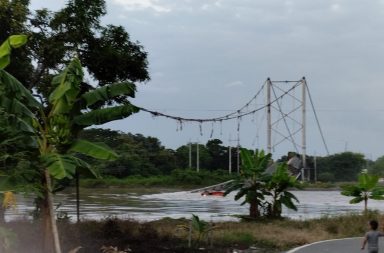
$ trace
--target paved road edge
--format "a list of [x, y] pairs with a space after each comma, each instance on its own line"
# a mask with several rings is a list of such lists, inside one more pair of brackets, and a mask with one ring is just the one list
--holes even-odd
[[285, 253], [292, 253], [296, 252], [301, 249], [317, 244], [329, 242], [334, 241], [347, 240], [361, 238], [362, 240], [362, 237], [353, 237], [349, 238], [334, 239], [319, 241], [313, 243], [307, 244], [301, 246], [290, 250]]

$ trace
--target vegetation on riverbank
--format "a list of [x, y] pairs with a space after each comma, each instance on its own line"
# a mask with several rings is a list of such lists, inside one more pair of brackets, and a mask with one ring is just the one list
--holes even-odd
[[[125, 133], [106, 129], [99, 129], [96, 128], [84, 130], [81, 134], [83, 138], [94, 141], [101, 141], [112, 147], [119, 154], [119, 158], [115, 161], [111, 162], [104, 162], [89, 160], [88, 162], [97, 168], [102, 175], [107, 176], [123, 177], [139, 175], [144, 177], [153, 176], [170, 175], [174, 169], [197, 168], [197, 151], [199, 155], [199, 168], [209, 171], [224, 170], [228, 171], [230, 162], [233, 173], [236, 172], [238, 162], [236, 147], [230, 148], [224, 145], [223, 141], [219, 139], [214, 139], [208, 140], [206, 144], [194, 144], [188, 143], [175, 149], [171, 149], [162, 145], [159, 139], [149, 136], [144, 136], [140, 134]], [[375, 174], [384, 175], [384, 164], [383, 159], [378, 159], [375, 162], [365, 158], [363, 154], [352, 152], [344, 152], [322, 157], [314, 157], [307, 154], [307, 159], [306, 164], [310, 170], [311, 181], [318, 180], [324, 182], [342, 182], [355, 181], [356, 177], [364, 168]], [[287, 162], [290, 157], [297, 155], [293, 152], [288, 152], [287, 155], [280, 157], [273, 157], [276, 162]]]
[[[227, 171], [220, 170], [211, 172], [204, 170], [200, 170], [200, 172], [196, 172], [196, 170], [189, 169], [183, 170], [181, 169], [173, 171], [170, 175], [150, 176], [145, 177], [140, 175], [121, 178], [111, 176], [107, 176], [100, 178], [85, 178], [80, 180], [81, 187], [89, 188], [112, 187], [140, 188], [143, 187], [163, 187], [181, 189], [190, 189], [218, 184], [235, 178], [237, 174], [228, 175]], [[317, 182], [302, 182], [302, 189], [309, 190], [337, 190], [345, 183]]]
[[80, 183], [82, 187], [92, 188], [97, 187], [146, 187], [150, 186], [156, 187], [160, 187], [167, 186], [165, 187], [183, 188], [188, 189], [203, 186], [208, 186], [224, 182], [232, 179], [237, 175], [235, 174], [230, 175], [225, 171], [219, 170], [211, 172], [204, 170], [197, 171], [190, 169], [184, 170], [175, 170], [169, 175], [161, 175], [144, 177], [139, 175], [120, 178], [114, 177], [92, 178], [81, 179]]
[[[82, 221], [78, 223], [72, 223], [65, 219], [59, 222], [60, 234], [60, 239], [63, 245], [63, 252], [67, 252], [71, 249], [80, 246], [84, 247], [78, 252], [83, 253], [99, 252], [101, 246], [115, 246], [122, 250], [129, 249], [134, 252], [228, 252], [232, 249], [246, 249], [251, 247], [259, 250], [256, 252], [281, 252], [305, 244], [317, 241], [330, 239], [362, 236], [367, 228], [367, 221], [374, 218], [384, 223], [384, 216], [376, 212], [370, 212], [366, 215], [352, 214], [334, 217], [325, 217], [309, 220], [291, 220], [287, 219], [271, 220], [262, 220], [251, 222], [221, 222], [209, 225], [215, 228], [198, 242], [197, 238], [200, 234], [196, 232], [192, 232], [191, 247], [188, 247], [188, 231], [180, 230], [181, 226], [189, 225], [190, 219], [176, 219], [166, 218], [161, 220], [149, 222], [139, 222], [131, 220], [122, 220], [110, 218], [100, 221]], [[1, 252], [35, 253], [39, 252], [39, 226], [37, 222], [23, 221], [13, 221], [1, 225], [8, 229], [5, 234], [9, 236], [10, 250]], [[7, 238], [3, 236], [4, 241]]]

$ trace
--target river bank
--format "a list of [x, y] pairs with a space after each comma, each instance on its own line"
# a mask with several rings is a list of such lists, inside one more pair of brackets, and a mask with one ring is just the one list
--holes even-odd
[[[102, 246], [112, 246], [117, 247], [121, 250], [130, 250], [130, 252], [157, 252], [161, 253], [180, 252], [190, 253], [199, 252], [208, 252], [229, 253], [249, 249], [248, 252], [259, 253], [276, 253], [285, 251], [298, 246], [322, 240], [350, 237], [362, 236], [366, 230], [367, 221], [373, 218], [383, 222], [384, 217], [376, 212], [372, 212], [367, 215], [361, 215], [355, 214], [306, 220], [293, 220], [289, 219], [275, 220], [263, 220], [251, 222], [221, 222], [209, 223], [210, 233], [202, 233], [205, 231], [192, 231], [189, 244], [189, 232], [182, 227], [189, 226], [190, 219], [173, 219], [169, 218], [148, 222], [140, 222], [129, 219], [108, 218], [98, 221], [83, 220], [76, 224], [65, 219], [59, 219], [60, 238], [63, 246], [63, 252], [67, 252], [71, 249], [79, 246], [83, 246], [79, 253], [92, 253], [99, 252]], [[14, 235], [10, 241], [13, 252], [24, 253], [41, 253], [38, 242], [41, 240], [39, 231], [40, 227], [38, 221], [12, 221], [3, 225], [7, 230], [9, 235]]]

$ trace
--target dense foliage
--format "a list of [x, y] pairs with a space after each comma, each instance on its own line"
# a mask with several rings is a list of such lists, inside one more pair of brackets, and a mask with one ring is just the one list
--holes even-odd
[[[196, 144], [186, 144], [175, 149], [165, 148], [157, 138], [107, 129], [95, 129], [88, 129], [82, 132], [82, 137], [89, 140], [97, 141], [103, 141], [115, 150], [119, 154], [119, 158], [115, 161], [111, 162], [93, 162], [93, 165], [97, 167], [103, 175], [122, 177], [136, 175], [144, 176], [169, 175], [176, 169], [184, 169], [189, 168], [189, 154], [191, 150], [191, 169], [196, 169]], [[342, 182], [355, 181], [362, 170], [368, 169], [371, 174], [384, 175], [383, 158], [379, 158], [375, 161], [366, 160], [361, 153], [345, 152], [322, 157], [307, 156], [307, 165], [311, 172], [311, 181], [315, 179], [315, 164], [314, 160], [316, 159], [316, 166], [317, 180], [324, 182]], [[200, 169], [210, 171], [228, 171], [229, 163], [229, 148], [223, 145], [221, 140], [217, 139], [208, 140], [206, 144], [199, 144], [199, 165]], [[232, 146], [231, 158], [233, 175], [235, 174], [237, 162], [236, 148]], [[276, 161], [282, 163], [288, 161], [288, 156], [284, 156]]]
[[[6, 70], [29, 89], [34, 89], [44, 96], [41, 97], [44, 101], [55, 87], [51, 83], [51, 79], [54, 74], [63, 69], [74, 56], [78, 57], [86, 71], [94, 80], [82, 81], [82, 89], [91, 89], [96, 86], [107, 86], [113, 83], [125, 81], [140, 82], [149, 80], [147, 54], [139, 42], [133, 42], [124, 27], [108, 24], [104, 26], [101, 22], [102, 17], [106, 15], [106, 4], [104, 0], [68, 0], [63, 8], [56, 11], [51, 11], [47, 9], [35, 10], [29, 10], [29, 0], [0, 0], [0, 41], [5, 41], [11, 34], [25, 34], [29, 36], [29, 41], [26, 46], [13, 53], [12, 61]], [[116, 101], [121, 102], [125, 101], [125, 96], [113, 98]], [[102, 105], [100, 103], [93, 106], [96, 107]]]
[[[189, 155], [191, 152], [191, 168], [196, 168], [196, 144], [190, 145], [184, 145], [174, 150], [164, 147], [156, 137], [146, 137], [140, 134], [125, 133], [108, 129], [99, 129], [96, 128], [84, 130], [81, 134], [82, 138], [98, 142], [101, 141], [105, 142], [108, 146], [112, 147], [120, 155], [115, 161], [111, 162], [89, 161], [100, 170], [101, 174], [111, 176], [122, 177], [136, 175], [144, 176], [163, 175], [169, 175], [176, 169], [185, 169], [189, 167]], [[215, 171], [228, 170], [229, 155], [227, 147], [220, 145], [221, 141], [217, 139], [213, 139], [208, 141], [206, 145], [199, 144], [199, 166], [202, 170]], [[232, 152], [232, 165], [234, 169], [236, 165], [236, 153]]]
[[341, 153], [335, 154], [325, 157], [321, 157], [317, 158], [317, 165], [318, 179], [321, 181], [343, 182], [344, 181], [355, 181], [359, 174], [362, 170], [367, 168], [367, 162], [365, 159], [363, 154], [350, 152], [345, 152]]

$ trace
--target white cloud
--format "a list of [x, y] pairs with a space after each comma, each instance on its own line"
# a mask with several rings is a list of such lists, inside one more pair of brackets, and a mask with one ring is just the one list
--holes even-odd
[[244, 83], [242, 81], [236, 80], [238, 81], [234, 81], [226, 84], [225, 86], [228, 87], [235, 87], [244, 86]]
[[113, 2], [124, 7], [125, 9], [130, 10], [134, 10], [151, 9], [157, 12], [169, 12], [172, 10], [168, 7], [163, 5], [157, 0], [113, 0]]
[[218, 0], [212, 3], [211, 2], [202, 4], [201, 9], [203, 10], [207, 10], [211, 8], [223, 7], [222, 6], [222, 4], [220, 0]]

